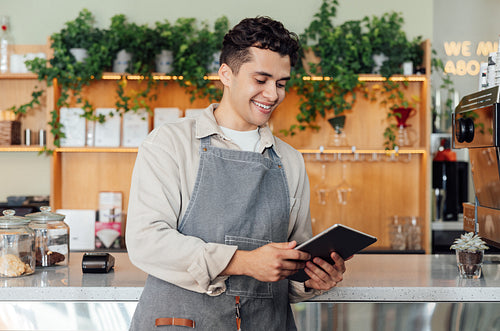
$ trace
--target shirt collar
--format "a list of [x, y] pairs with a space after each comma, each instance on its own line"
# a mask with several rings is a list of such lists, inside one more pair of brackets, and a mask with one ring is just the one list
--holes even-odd
[[[199, 116], [196, 120], [196, 138], [199, 139], [212, 135], [224, 136], [222, 131], [218, 125], [216, 120], [214, 116], [214, 110], [217, 108], [218, 104], [212, 104], [204, 110]], [[273, 147], [277, 155], [281, 158], [281, 154], [280, 152], [275, 144], [275, 140], [273, 135], [270, 129], [267, 124], [260, 127], [259, 134], [260, 132], [259, 152], [261, 153], [267, 148]]]

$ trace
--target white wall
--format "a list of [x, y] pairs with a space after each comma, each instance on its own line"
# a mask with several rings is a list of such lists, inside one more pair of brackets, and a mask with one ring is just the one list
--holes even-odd
[[[116, 14], [125, 14], [130, 20], [141, 24], [152, 23], [166, 19], [172, 22], [179, 17], [193, 17], [210, 22], [223, 15], [228, 17], [232, 26], [245, 17], [250, 17], [258, 15], [266, 15], [282, 21], [289, 29], [297, 33], [301, 33], [310, 21], [319, 8], [322, 0], [256, 0], [252, 1], [222, 0], [205, 1], [201, 0], [184, 0], [180, 1], [164, 0], [48, 0], [0, 0], [0, 15], [9, 15], [12, 28], [16, 42], [20, 44], [41, 44], [45, 43], [49, 35], [61, 29], [66, 21], [74, 19], [82, 8], [87, 8], [94, 14], [100, 27], [107, 27], [112, 16]], [[386, 12], [393, 11], [401, 12], [406, 22], [405, 29], [410, 37], [421, 35], [427, 38], [432, 38], [432, 12], [433, 4], [432, 0], [413, 1], [389, 0], [341, 0], [337, 16], [339, 23], [349, 19], [359, 19], [367, 15], [379, 15]]]
[[[87, 8], [93, 13], [100, 28], [108, 27], [112, 16], [116, 14], [125, 14], [131, 21], [141, 24], [149, 23], [152, 27], [154, 22], [166, 19], [173, 22], [180, 17], [194, 17], [202, 21], [206, 20], [210, 23], [224, 14], [228, 17], [231, 25], [238, 23], [242, 18], [266, 15], [282, 21], [288, 29], [300, 34], [312, 19], [321, 4], [321, 0], [260, 0], [248, 1], [226, 0], [184, 0], [180, 1], [164, 0], [0, 0], [0, 15], [9, 15], [14, 42], [18, 44], [45, 44], [51, 34], [60, 30], [66, 21], [73, 20], [82, 8]], [[335, 23], [339, 24], [349, 19], [359, 19], [368, 15], [380, 15], [386, 12], [394, 11], [402, 13], [406, 23], [404, 28], [410, 38], [421, 35], [426, 39], [432, 39], [432, 18], [433, 0], [410, 1], [392, 0], [341, 0]], [[49, 194], [50, 159], [33, 153], [0, 153], [0, 201], [5, 201], [8, 195], [30, 195]]]

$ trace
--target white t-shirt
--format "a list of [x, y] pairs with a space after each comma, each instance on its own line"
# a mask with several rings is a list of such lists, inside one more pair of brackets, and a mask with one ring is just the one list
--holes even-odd
[[260, 138], [259, 128], [249, 131], [238, 131], [223, 127], [220, 127], [224, 134], [240, 147], [244, 151], [258, 152], [258, 145]]

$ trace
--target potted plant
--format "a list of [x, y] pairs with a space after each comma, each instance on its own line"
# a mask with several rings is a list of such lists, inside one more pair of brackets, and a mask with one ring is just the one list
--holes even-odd
[[[301, 57], [314, 60], [306, 60], [295, 69], [292, 84], [300, 97], [299, 106], [300, 112], [297, 116], [298, 124], [292, 124], [289, 129], [281, 131], [284, 135], [294, 134], [296, 130], [304, 130], [309, 127], [315, 129], [319, 128], [315, 123], [317, 116], [326, 117], [332, 113], [336, 116], [344, 114], [352, 108], [356, 100], [356, 89], [362, 88], [364, 84], [359, 81], [359, 74], [366, 73], [372, 73], [375, 66], [374, 56], [383, 50], [388, 59], [381, 65], [380, 73], [387, 77], [402, 72], [401, 66], [403, 62], [410, 61], [420, 64], [422, 56], [419, 43], [421, 37], [409, 42], [402, 28], [403, 20], [397, 13], [385, 14], [381, 17], [365, 17], [360, 20], [349, 21], [337, 26], [333, 24], [338, 4], [337, 0], [323, 0], [322, 5], [300, 39], [302, 44]], [[327, 79], [320, 80], [307, 79], [306, 75], [317, 75]], [[310, 54], [311, 49], [320, 60], [318, 64]]]
[[[365, 71], [367, 59], [365, 55], [371, 53], [366, 51], [370, 46], [366, 38], [362, 37], [363, 31], [361, 21], [349, 21], [339, 26], [334, 26], [333, 22], [338, 4], [337, 0], [324, 0], [318, 12], [314, 15], [314, 19], [300, 36], [301, 46], [301, 59], [313, 59], [300, 61], [294, 71], [292, 85], [300, 97], [300, 102], [299, 106], [300, 112], [297, 116], [298, 124], [294, 124], [287, 130], [281, 131], [286, 135], [294, 135], [296, 130], [302, 131], [307, 128], [320, 129], [314, 123], [318, 115], [326, 118], [333, 111], [334, 116], [340, 115], [351, 109], [356, 99], [356, 94], [352, 91], [361, 85], [358, 79], [358, 74]], [[310, 75], [327, 77], [327, 80], [311, 80], [303, 78]], [[315, 58], [320, 59], [318, 64]]]
[[477, 235], [471, 232], [462, 235], [454, 241], [453, 245], [450, 246], [450, 249], [454, 249], [456, 253], [457, 264], [461, 278], [476, 279], [481, 277], [482, 269], [482, 265], [484, 254], [484, 250], [489, 249], [485, 242]]
[[228, 30], [229, 23], [227, 17], [223, 16], [215, 21], [213, 31], [206, 22], [202, 23], [200, 28], [198, 28], [195, 19], [179, 19], [176, 23], [176, 28], [180, 31], [185, 31], [182, 42], [176, 50], [175, 63], [176, 72], [182, 75], [185, 79], [179, 83], [188, 88], [191, 95], [191, 101], [197, 98], [203, 98], [208, 97], [210, 101], [219, 100], [221, 95], [220, 89], [211, 81], [205, 78], [214, 59], [214, 54], [218, 52], [222, 46], [223, 37]]
[[101, 38], [101, 31], [95, 27], [95, 21], [94, 17], [90, 11], [86, 9], [83, 9], [74, 20], [66, 22], [64, 28], [56, 35], [61, 38], [61, 41], [76, 60], [78, 62], [83, 62], [88, 56], [89, 49]]
[[139, 28], [137, 24], [129, 22], [124, 14], [117, 14], [112, 17], [110, 26], [108, 30], [106, 30], [104, 35], [105, 41], [109, 48], [110, 53], [115, 55], [113, 62], [113, 72], [128, 72], [132, 71], [132, 60], [134, 47], [137, 43]]
[[[52, 34], [50, 38], [53, 57], [49, 59], [37, 58], [25, 62], [30, 71], [38, 75], [38, 79], [46, 81], [47, 85], [51, 86], [56, 78], [61, 91], [56, 102], [56, 109], [51, 111], [51, 119], [49, 123], [54, 139], [54, 145], [59, 147], [60, 139], [65, 136], [61, 125], [58, 121], [58, 109], [73, 103], [82, 107], [86, 118], [93, 118], [93, 108], [89, 101], [82, 98], [81, 93], [83, 87], [89, 85], [91, 80], [100, 78], [106, 66], [110, 61], [109, 50], [98, 43], [101, 32], [92, 26], [94, 21], [92, 14], [84, 8], [75, 20], [67, 22], [62, 30]], [[74, 56], [70, 53], [69, 49], [76, 46], [88, 48], [88, 56], [84, 62], [75, 62]], [[33, 101], [19, 107], [19, 111], [25, 112], [26, 108], [38, 103], [42, 90], [32, 92]], [[78, 34], [75, 40], [71, 39]]]
[[174, 26], [167, 20], [160, 22], [155, 22], [155, 27], [153, 31], [154, 37], [153, 41], [154, 43], [154, 49], [156, 50], [155, 59], [156, 71], [163, 73], [170, 73], [173, 71], [174, 53], [174, 46], [175, 40], [179, 37]]
[[[388, 77], [394, 74], [402, 74], [402, 64], [408, 61], [412, 62], [414, 68], [420, 66], [423, 52], [420, 46], [423, 39], [419, 36], [409, 41], [403, 29], [404, 20], [399, 13], [392, 12], [386, 13], [379, 17], [373, 15], [371, 19], [365, 18], [364, 20], [366, 24], [367, 36], [370, 42], [372, 50], [372, 56], [375, 65], [372, 72]], [[383, 61], [376, 63], [377, 58]]]

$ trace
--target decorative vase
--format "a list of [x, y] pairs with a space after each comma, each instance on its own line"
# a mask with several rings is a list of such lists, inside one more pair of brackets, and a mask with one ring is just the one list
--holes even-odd
[[400, 147], [408, 147], [413, 146], [417, 139], [417, 132], [414, 130], [410, 128], [403, 125], [399, 125], [398, 129], [397, 138], [397, 145]]
[[333, 132], [331, 132], [328, 144], [330, 146], [338, 147], [341, 146], [348, 146], [347, 137], [344, 131], [346, 116], [344, 115], [339, 115], [327, 120], [333, 129]]
[[221, 52], [219, 51], [220, 52], [215, 52], [213, 55], [212, 60], [208, 66], [207, 71], [208, 69], [208, 73], [216, 73], [219, 71], [220, 63], [220, 58]]
[[131, 62], [132, 58], [132, 54], [123, 49], [117, 53], [117, 54], [113, 63], [113, 72], [121, 73], [130, 71]]
[[392, 110], [395, 116], [398, 123], [398, 127], [401, 126], [408, 127], [406, 126], [410, 126], [406, 123], [409, 118], [415, 115], [416, 111], [414, 108], [408, 107], [400, 107]]
[[385, 61], [387, 61], [389, 58], [384, 54], [374, 54], [372, 57], [375, 63], [373, 70], [373, 73], [376, 74], [380, 74], [380, 71]]
[[457, 265], [459, 272], [461, 278], [472, 279], [477, 279], [481, 277], [482, 271], [482, 266], [484, 254], [484, 250], [479, 250], [473, 251], [456, 249], [456, 253]]
[[88, 56], [88, 54], [87, 49], [81, 48], [72, 48], [68, 50], [73, 56], [75, 58], [76, 62], [83, 62]]
[[156, 71], [160, 73], [171, 73], [173, 69], [173, 64], [174, 60], [173, 51], [167, 50], [161, 50], [161, 52], [160, 53], [156, 55], [155, 59]]

